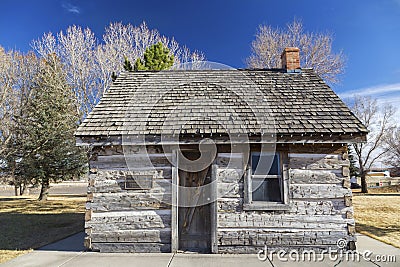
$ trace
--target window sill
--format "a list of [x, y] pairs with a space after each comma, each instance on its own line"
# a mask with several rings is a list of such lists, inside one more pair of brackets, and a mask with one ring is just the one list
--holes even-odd
[[250, 203], [246, 204], [243, 204], [243, 210], [247, 211], [258, 210], [272, 211], [276, 211], [283, 210], [281, 211], [290, 210], [290, 205], [281, 203], [267, 202], [259, 201], [257, 202]]

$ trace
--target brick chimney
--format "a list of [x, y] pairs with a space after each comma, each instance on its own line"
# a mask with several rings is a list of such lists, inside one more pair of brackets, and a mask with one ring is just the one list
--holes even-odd
[[289, 47], [285, 48], [281, 56], [281, 59], [282, 69], [285, 69], [290, 72], [301, 69], [300, 68], [300, 57], [299, 52], [300, 52], [299, 48], [295, 47]]

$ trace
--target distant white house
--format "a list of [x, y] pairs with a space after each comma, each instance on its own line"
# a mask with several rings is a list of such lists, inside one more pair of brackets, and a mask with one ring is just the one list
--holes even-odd
[[390, 171], [388, 170], [372, 170], [366, 174], [368, 175], [366, 176], [375, 177], [389, 178], [391, 177], [390, 175]]

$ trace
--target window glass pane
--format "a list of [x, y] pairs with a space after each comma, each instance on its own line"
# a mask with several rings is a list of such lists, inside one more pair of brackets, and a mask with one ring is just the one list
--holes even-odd
[[253, 179], [252, 182], [252, 191], [253, 189], [252, 200], [255, 201], [267, 201], [280, 202], [282, 201], [281, 194], [280, 179], [278, 178], [269, 178], [267, 179]]
[[257, 153], [253, 153], [252, 156], [252, 174], [257, 175], [280, 175], [280, 172], [279, 155], [277, 154]]

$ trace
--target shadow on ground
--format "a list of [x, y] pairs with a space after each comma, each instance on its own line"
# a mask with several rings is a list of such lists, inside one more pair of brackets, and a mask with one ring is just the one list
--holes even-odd
[[55, 213], [43, 214], [24, 214], [11, 212], [9, 213], [0, 213], [0, 250], [18, 250], [35, 249], [56, 241], [60, 240], [76, 233], [84, 230], [84, 213], [63, 213], [59, 214]]
[[68, 197], [52, 197], [47, 201], [37, 201], [36, 198], [28, 197], [0, 197], [0, 250], [21, 250], [36, 249], [75, 234], [84, 230], [84, 203], [86, 198]]
[[80, 232], [78, 233], [73, 235], [69, 237], [42, 247], [37, 250], [44, 251], [61, 251], [78, 252], [83, 251], [86, 249], [83, 244], [84, 240], [85, 234], [84, 232]]
[[356, 228], [357, 232], [364, 232], [373, 233], [375, 236], [380, 237], [389, 236], [394, 233], [399, 233], [400, 231], [400, 225], [390, 225], [383, 227], [378, 227], [370, 225], [364, 224], [357, 222], [356, 224]]

